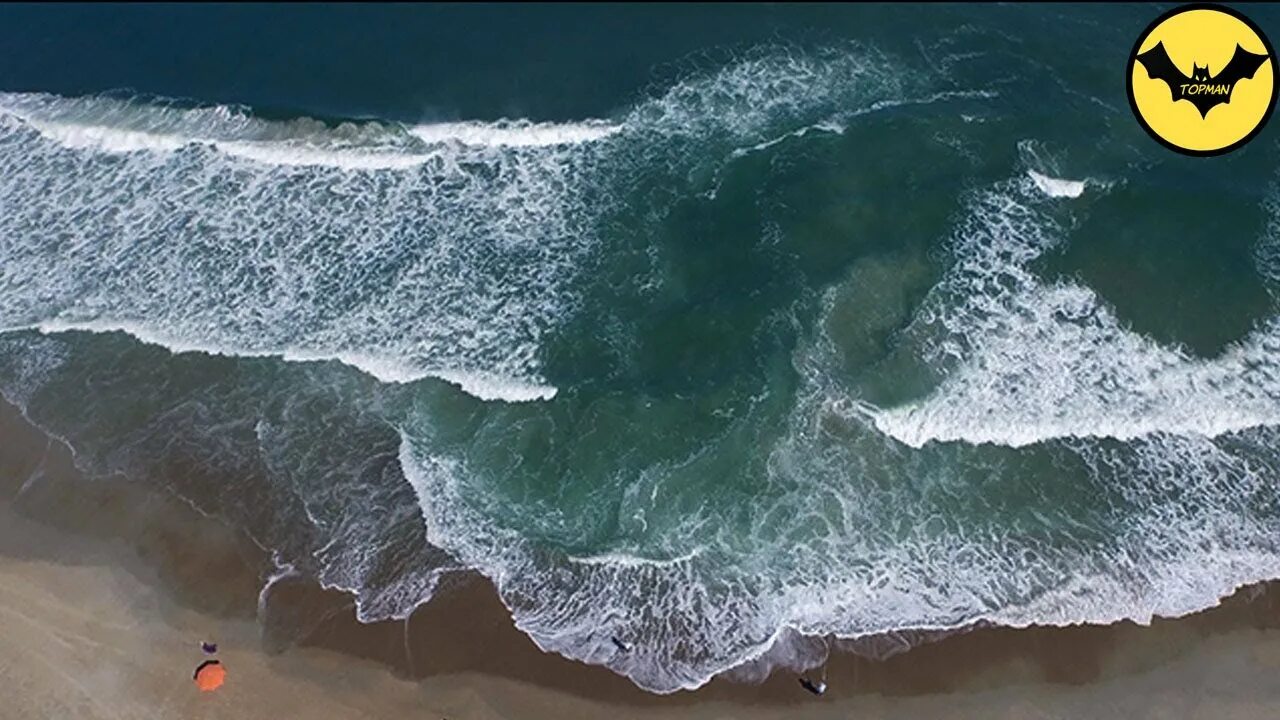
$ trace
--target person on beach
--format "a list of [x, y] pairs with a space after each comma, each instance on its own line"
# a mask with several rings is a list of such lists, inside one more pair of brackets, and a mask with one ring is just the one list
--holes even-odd
[[630, 646], [625, 643], [615, 636], [611, 636], [611, 640], [616, 647], [622, 652], [630, 652]]
[[826, 687], [826, 683], [823, 681], [818, 681], [816, 684], [803, 676], [799, 678], [799, 683], [807, 690], [815, 695], [820, 696], [824, 694]]

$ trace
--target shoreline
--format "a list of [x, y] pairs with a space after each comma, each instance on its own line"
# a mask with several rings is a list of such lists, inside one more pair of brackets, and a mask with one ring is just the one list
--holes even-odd
[[[269, 590], [261, 618], [258, 604], [267, 554], [236, 532], [182, 502], [121, 479], [80, 479], [64, 446], [45, 437], [5, 403], [0, 418], [0, 589], [25, 588], [28, 597], [45, 597], [37, 605], [61, 609], [65, 617], [40, 624], [26, 640], [0, 640], [0, 680], [22, 665], [9, 658], [50, 648], [68, 620], [85, 614], [85, 606], [148, 639], [144, 647], [166, 646], [155, 669], [141, 664], [133, 673], [151, 684], [136, 697], [199, 703], [216, 717], [292, 713], [247, 692], [280, 694], [279, 684], [308, 689], [329, 704], [339, 699], [351, 717], [383, 717], [383, 712], [421, 712], [437, 704], [446, 717], [598, 717], [602, 708], [657, 717], [827, 716], [832, 713], [948, 718], [967, 702], [987, 707], [1083, 707], [1114, 686], [1153, 683], [1172, 699], [1189, 689], [1185, 677], [1208, 678], [1226, 663], [1253, 658], [1253, 671], [1236, 669], [1220, 682], [1256, 683], [1264, 698], [1240, 698], [1259, 712], [1233, 717], [1270, 717], [1280, 713], [1280, 693], [1258, 679], [1280, 668], [1280, 598], [1271, 582], [1245, 587], [1213, 608], [1178, 619], [1157, 618], [1147, 627], [1128, 621], [1113, 624], [1023, 628], [983, 627], [956, 632], [879, 661], [839, 650], [827, 662], [827, 695], [818, 699], [799, 689], [794, 672], [778, 671], [757, 685], [718, 677], [698, 690], [653, 696], [611, 671], [542, 652], [515, 626], [490, 583], [475, 575], [453, 578], [437, 597], [401, 621], [359, 624], [351, 595], [296, 578], [281, 579]], [[211, 702], [190, 690], [185, 662], [198, 663], [197, 636], [174, 642], [199, 627], [219, 642], [231, 673], [228, 689]], [[75, 680], [62, 673], [29, 683], [47, 682], [66, 688]], [[1138, 703], [1144, 696], [1128, 686], [1116, 702]], [[252, 683], [236, 684], [243, 668], [259, 668]], [[361, 679], [361, 690], [334, 681], [353, 673]], [[0, 609], [21, 615], [21, 601], [5, 600]], [[125, 672], [121, 687], [136, 686]]]

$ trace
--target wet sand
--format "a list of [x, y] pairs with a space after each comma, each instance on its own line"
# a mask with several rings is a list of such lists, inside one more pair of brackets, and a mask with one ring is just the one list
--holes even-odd
[[[1245, 589], [1219, 607], [1187, 618], [1102, 627], [978, 629], [927, 644], [880, 662], [840, 653], [828, 665], [829, 692], [820, 699], [803, 692], [789, 672], [754, 686], [718, 679], [697, 692], [653, 697], [608, 671], [541, 653], [512, 623], [490, 586], [479, 578], [462, 578], [406, 622], [358, 624], [349, 597], [293, 579], [273, 586], [259, 613], [259, 591], [267, 564], [264, 551], [176, 498], [161, 496], [120, 478], [81, 478], [64, 447], [48, 441], [7, 406], [0, 409], [0, 683], [5, 689], [0, 718], [535, 718], [1273, 718], [1280, 715], [1280, 601], [1269, 585]], [[222, 691], [201, 695], [191, 681], [191, 670], [203, 659], [198, 642], [215, 639], [230, 675]]]

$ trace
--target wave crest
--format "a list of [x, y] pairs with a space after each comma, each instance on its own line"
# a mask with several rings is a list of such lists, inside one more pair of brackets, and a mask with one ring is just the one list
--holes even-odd
[[1073, 282], [1045, 283], [1027, 265], [1062, 240], [1062, 230], [1038, 195], [1039, 181], [1012, 180], [975, 195], [953, 241], [958, 263], [928, 301], [917, 322], [938, 332], [931, 346], [937, 363], [953, 367], [936, 390], [917, 402], [869, 412], [877, 429], [914, 448], [936, 441], [986, 443], [1017, 447], [1065, 437], [1108, 437], [1126, 441], [1155, 433], [1195, 434], [1210, 437], [1280, 423], [1280, 318], [1273, 318], [1213, 359], [1199, 359], [1128, 330], [1094, 292]]

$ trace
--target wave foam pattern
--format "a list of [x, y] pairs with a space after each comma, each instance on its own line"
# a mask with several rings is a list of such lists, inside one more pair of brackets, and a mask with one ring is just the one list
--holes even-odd
[[[1199, 610], [1242, 583], [1280, 575], [1276, 496], [1276, 322], [1267, 324], [1216, 359], [1200, 360], [1131, 333], [1087, 287], [1038, 280], [1028, 264], [1063, 238], [1064, 186], [1042, 187], [1028, 174], [974, 195], [951, 243], [956, 262], [911, 326], [945, 379], [924, 401], [903, 408], [871, 408], [843, 381], [838, 347], [820, 328], [794, 355], [799, 387], [781, 436], [760, 443], [762, 476], [749, 497], [704, 504], [671, 533], [670, 552], [569, 555], [532, 539], [484, 488], [481, 470], [422, 426], [433, 421], [410, 412], [399, 437], [385, 438], [388, 414], [354, 417], [362, 403], [396, 406], [397, 390], [316, 367], [262, 363], [269, 376], [245, 388], [227, 371], [210, 387], [188, 391], [189, 367], [160, 382], [134, 359], [80, 358], [45, 336], [22, 352], [0, 345], [7, 395], [24, 398], [51, 373], [69, 372], [63, 394], [98, 387], [85, 413], [110, 419], [94, 457], [106, 470], [133, 471], [138, 458], [173, 458], [173, 468], [225, 467], [254, 482], [229, 490], [170, 472], [180, 492], [243, 522], [286, 563], [357, 595], [361, 620], [402, 617], [431, 595], [445, 573], [468, 566], [492, 578], [518, 624], [541, 648], [610, 667], [657, 693], [695, 687], [736, 666], [811, 665], [827, 652], [814, 636], [849, 638], [960, 628], [983, 620], [1013, 626], [1148, 619]], [[0, 204], [19, 211], [0, 218], [2, 326], [124, 331], [171, 348], [301, 360], [338, 359], [395, 382], [433, 373], [482, 397], [549, 398], [537, 365], [538, 342], [575, 300], [565, 287], [592, 241], [600, 195], [658, 166], [685, 191], [708, 169], [691, 157], [732, 159], [738, 150], [840, 128], [827, 120], [925, 95], [871, 54], [748, 57], [718, 73], [692, 78], [628, 111], [618, 124], [466, 123], [425, 128], [263, 122], [234, 109], [175, 109], [109, 101], [6, 95], [0, 129]], [[655, 492], [671, 468], [645, 467]], [[613, 635], [633, 647], [618, 653]]]
[[[0, 218], [0, 326], [54, 332], [119, 330], [174, 350], [304, 360], [338, 359], [394, 383], [434, 374], [484, 398], [550, 398], [537, 364], [540, 340], [574, 304], [566, 285], [593, 246], [593, 224], [616, 191], [658, 176], [658, 200], [705, 183], [706, 171], [744, 147], [799, 130], [858, 106], [875, 107], [900, 95], [911, 80], [875, 52], [847, 49], [811, 54], [768, 51], [750, 55], [713, 74], [692, 77], [627, 111], [618, 124], [461, 123], [409, 128], [373, 123], [328, 126], [314, 121], [265, 122], [237, 108], [190, 108], [98, 98], [75, 100], [42, 95], [4, 95], [0, 102], [0, 203], [13, 211]], [[586, 661], [604, 663], [659, 692], [694, 686], [768, 647], [777, 633], [773, 615], [747, 612], [741, 605], [761, 589], [751, 580], [711, 587], [716, 552], [676, 554], [671, 561], [633, 562], [620, 555], [601, 562], [571, 563], [510, 532], [459, 484], [460, 460], [417, 450], [406, 437], [398, 459], [419, 498], [431, 543], [494, 579], [520, 625], [543, 647]], [[412, 568], [385, 539], [382, 519], [397, 508], [390, 470], [308, 442], [345, 422], [273, 392], [244, 395], [219, 387], [195, 397], [147, 400], [173, 406], [119, 438], [108, 435], [95, 459], [106, 469], [144, 474], [138, 459], [184, 452], [208, 426], [249, 436], [197, 458], [199, 464], [269, 478], [260, 495], [225, 492], [208, 501], [226, 516], [238, 518], [285, 562], [358, 595], [361, 619], [401, 616], [426, 599], [453, 562], [438, 557]], [[602, 627], [639, 642], [636, 654], [618, 657]], [[748, 633], [720, 633], [755, 617]], [[626, 612], [608, 602], [622, 587]], [[306, 531], [301, 539], [286, 532], [293, 521]], [[194, 486], [176, 489], [190, 498], [203, 490]], [[96, 362], [86, 372], [109, 371]]]
[[[420, 417], [404, 429], [399, 461], [423, 508], [429, 540], [493, 580], [518, 626], [542, 648], [585, 662], [606, 665], [649, 690], [664, 693], [701, 686], [713, 676], [769, 650], [781, 634], [782, 607], [796, 598], [780, 596], [769, 573], [738, 572], [740, 567], [768, 568], [768, 563], [780, 560], [777, 548], [755, 555], [717, 539], [708, 546], [680, 544], [715, 522], [698, 514], [680, 519], [681, 527], [663, 535], [672, 542], [660, 561], [629, 552], [614, 552], [586, 561], [539, 544], [514, 527], [509, 508], [486, 491], [481, 469], [468, 463], [465, 452], [436, 447], [430, 419]], [[622, 137], [637, 139], [632, 154], [634, 168], [662, 167], [684, 187], [699, 188], [697, 177], [709, 168], [688, 158], [734, 159], [738, 150], [797, 132], [857, 107], [869, 107], [901, 95], [913, 81], [872, 52], [808, 56], [786, 53], [748, 57], [710, 76], [691, 78], [627, 113]], [[631, 652], [619, 653], [610, 638], [616, 636], [631, 645]], [[662, 477], [672, 470], [653, 466], [640, 475]]]
[[[795, 355], [801, 386], [784, 437], [768, 450], [767, 478], [745, 506], [704, 508], [692, 518], [702, 545], [673, 552], [677, 562], [573, 563], [533, 543], [501, 522], [504, 508], [489, 506], [470, 480], [477, 472], [464, 458], [433, 451], [430, 431], [404, 434], [399, 459], [424, 509], [430, 539], [495, 580], [518, 625], [543, 648], [612, 668], [657, 693], [697, 687], [723, 671], [756, 678], [776, 664], [802, 667], [820, 662], [827, 648], [812, 637], [855, 639], [948, 631], [986, 622], [1014, 627], [1110, 622], [1180, 616], [1212, 605], [1239, 586], [1280, 574], [1280, 504], [1275, 493], [1277, 428], [1275, 323], [1269, 323], [1220, 357], [1202, 361], [1127, 331], [1091, 290], [1073, 284], [1044, 284], [1026, 266], [1065, 236], [1061, 204], [1025, 174], [973, 195], [952, 240], [957, 262], [925, 302], [909, 332], [926, 338], [927, 357], [948, 374], [919, 407], [882, 409], [868, 406], [842, 378], [840, 351], [822, 332]], [[746, 536], [726, 529], [738, 515], [746, 515]], [[633, 648], [621, 654], [611, 644], [616, 635]], [[968, 442], [931, 442], [955, 436]]]
[[[850, 638], [963, 628], [980, 621], [1015, 627], [1173, 618], [1211, 606], [1243, 584], [1275, 577], [1280, 568], [1277, 428], [1275, 319], [1215, 360], [1197, 360], [1124, 330], [1092, 292], [1075, 285], [1041, 283], [1026, 264], [1065, 237], [1061, 202], [1046, 196], [1030, 178], [1019, 177], [973, 195], [952, 239], [957, 262], [925, 301], [903, 342], [922, 338], [925, 357], [946, 375], [941, 385], [917, 406], [883, 409], [871, 406], [842, 378], [842, 349], [823, 331], [798, 353], [796, 365], [803, 381], [790, 432], [771, 454], [771, 476], [796, 491], [757, 524], [782, 523], [776, 535], [795, 538], [788, 517], [808, 517], [817, 534], [788, 551], [821, 559], [780, 579], [788, 603], [747, 605], [780, 626], [811, 635]], [[825, 297], [824, 316], [832, 317], [837, 293]], [[810, 650], [811, 662], [821, 661], [822, 649]]]
[[1167, 347], [1126, 328], [1093, 290], [1070, 282], [1048, 283], [1039, 279], [1027, 265], [1062, 240], [1064, 230], [1037, 192], [1040, 180], [1017, 179], [977, 194], [952, 241], [958, 263], [936, 290], [916, 323], [938, 331], [930, 349], [940, 367], [953, 368], [937, 390], [916, 403], [872, 412], [878, 429], [915, 448], [931, 441], [960, 441], [1017, 447], [1061, 437], [1108, 437], [1127, 440], [1159, 432], [1211, 436], [1280, 422], [1280, 318], [1273, 318], [1213, 359], [1194, 358], [1178, 347]]
[[[0, 395], [17, 404], [30, 420], [73, 449], [76, 466], [92, 478], [121, 474], [178, 495], [206, 514], [220, 518], [276, 557], [276, 564], [352, 595], [361, 621], [402, 617], [431, 596], [444, 576], [461, 568], [440, 549], [428, 546], [422, 532], [422, 517], [396, 460], [396, 436], [369, 406], [387, 386], [343, 369], [191, 355], [176, 355], [120, 337], [94, 337], [79, 333], [43, 336], [31, 332], [0, 335]], [[260, 609], [265, 607], [276, 572], [264, 578]]]
[[[1118, 445], [1088, 440], [1050, 441], [1032, 452], [1007, 450], [994, 458], [985, 449], [963, 444], [936, 444], [913, 450], [867, 427], [820, 340], [796, 358], [804, 383], [785, 436], [768, 451], [767, 481], [745, 504], [703, 509], [686, 521], [699, 527], [700, 549], [664, 563], [621, 558], [605, 563], [569, 562], [500, 520], [506, 510], [478, 492], [467, 460], [430, 451], [430, 432], [402, 436], [399, 460], [427, 518], [428, 539], [493, 579], [516, 622], [543, 649], [611, 668], [655, 693], [695, 688], [724, 672], [759, 678], [778, 665], [800, 669], [821, 663], [828, 645], [812, 638], [878, 638], [893, 634], [961, 629], [982, 621], [1014, 627], [1100, 623], [1183, 615], [1214, 604], [1238, 586], [1280, 573], [1274, 455], [1275, 429], [1257, 428], [1217, 439], [1160, 434]], [[1045, 476], [1070, 478], [1080, 486], [1045, 488]], [[730, 531], [730, 518], [742, 513], [751, 533]], [[619, 653], [610, 638], [627, 641], [630, 651]]]
[[1083, 194], [1087, 182], [1052, 177], [1044, 175], [1033, 170], [1029, 170], [1028, 175], [1042, 192], [1051, 197], [1068, 198], [1076, 198]]
[[371, 122], [331, 126], [312, 120], [266, 122], [237, 107], [194, 108], [100, 97], [73, 99], [37, 94], [0, 94], [0, 202], [6, 209], [0, 233], [11, 240], [0, 247], [0, 329], [121, 330], [175, 350], [348, 362], [385, 381], [406, 382], [429, 376], [447, 380], [484, 399], [547, 400], [557, 392], [541, 375], [539, 356], [543, 338], [573, 310], [572, 280], [596, 245], [597, 224], [618, 195], [647, 182], [663, 205], [704, 170], [692, 158], [725, 156], [739, 146], [812, 123], [818, 110], [880, 102], [899, 93], [904, 81], [869, 49], [805, 53], [757, 52], [712, 75], [692, 77], [628, 110], [618, 123], [459, 122], [412, 126]]
[[[1257, 429], [1220, 441], [1160, 434], [1125, 444], [1053, 441], [1033, 452], [993, 454], [968, 445], [933, 445], [918, 451], [859, 433], [861, 419], [847, 390], [813, 376], [795, 427], [774, 455], [776, 470], [827, 504], [825, 511], [797, 502], [796, 512], [819, 513], [825, 528], [814, 544], [795, 551], [817, 553], [826, 561], [797, 574], [788, 583], [795, 607], [778, 620], [807, 634], [854, 638], [908, 631], [957, 629], [983, 621], [1011, 627], [1151, 620], [1154, 615], [1176, 617], [1212, 605], [1240, 585], [1273, 575], [1280, 567], [1276, 536], [1275, 467], [1262, 464], [1276, 433]], [[1045, 487], [1046, 477], [1071, 478], [1071, 488]], [[823, 368], [820, 351], [805, 360]]]
[[[592, 223], [602, 203], [586, 180], [602, 162], [597, 142], [608, 133], [542, 126], [469, 126], [420, 138], [400, 127], [371, 123], [330, 128], [313, 121], [268, 123], [231, 108], [179, 109], [98, 98], [76, 100], [40, 95], [0, 96], [0, 235], [0, 287], [4, 288], [0, 327], [123, 329], [177, 349], [351, 361], [386, 380], [401, 381], [448, 373], [454, 378], [486, 376], [485, 394], [502, 398], [502, 378], [524, 388], [517, 399], [550, 396], [537, 368], [539, 341], [573, 303], [565, 287], [594, 241]], [[484, 132], [500, 135], [499, 141], [472, 142]]]

